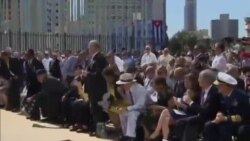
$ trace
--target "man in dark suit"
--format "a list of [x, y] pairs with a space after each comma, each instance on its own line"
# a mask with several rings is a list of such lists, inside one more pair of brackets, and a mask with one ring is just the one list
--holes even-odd
[[237, 85], [237, 80], [231, 76], [225, 73], [219, 72], [217, 78], [217, 80], [213, 83], [217, 86], [218, 90], [223, 96], [221, 100], [221, 108], [214, 119], [214, 120], [207, 122], [204, 129], [204, 141], [232, 141], [232, 136], [237, 134], [238, 129], [243, 125], [247, 124], [249, 122], [250, 118], [250, 98], [242, 91], [234, 87]]
[[40, 69], [44, 69], [44, 67], [42, 63], [38, 61], [35, 57], [34, 51], [33, 49], [29, 49], [27, 52], [27, 61], [25, 63], [25, 67], [26, 71], [25, 69], [27, 75], [26, 79], [27, 83], [27, 97], [29, 97], [35, 94], [40, 91], [40, 87], [41, 87], [38, 81], [37, 80], [36, 75], [36, 71]]
[[[36, 72], [36, 71], [40, 69], [44, 69], [44, 67], [42, 63], [38, 61], [35, 57], [34, 51], [33, 49], [29, 49], [26, 54], [26, 59], [24, 67], [25, 67], [26, 76], [27, 94], [24, 100], [24, 105], [25, 103], [26, 109], [29, 113], [32, 107], [29, 102], [26, 101], [27, 99], [31, 97], [37, 93], [41, 90], [41, 84], [37, 81]], [[38, 115], [30, 113], [30, 117], [29, 118], [33, 119], [37, 119], [38, 117]]]
[[204, 51], [204, 47], [200, 45], [195, 45], [193, 50], [194, 58], [192, 64], [193, 69], [192, 67], [192, 69], [199, 71], [200, 71], [206, 68], [209, 63], [209, 58], [208, 54], [205, 54]]
[[174, 72], [174, 78], [176, 81], [175, 85], [174, 86], [174, 93], [175, 97], [180, 98], [182, 98], [186, 90], [184, 84], [185, 69], [180, 67], [179, 67], [175, 69]]
[[10, 47], [7, 47], [4, 52], [3, 58], [4, 59], [6, 64], [7, 64], [8, 70], [11, 76], [9, 84], [9, 88], [7, 92], [8, 94], [8, 104], [7, 109], [12, 111], [15, 112], [19, 111], [20, 107], [20, 89], [22, 82], [22, 67], [20, 63], [19, 59], [11, 57], [12, 52]]
[[32, 96], [27, 99], [28, 102], [30, 102], [34, 101], [34, 106], [31, 113], [34, 115], [36, 120], [39, 120], [40, 118], [39, 107], [41, 107], [43, 111], [47, 112], [46, 113], [46, 115], [42, 115], [46, 117], [47, 117], [49, 121], [57, 122], [61, 120], [61, 100], [63, 95], [67, 92], [67, 88], [57, 79], [53, 77], [49, 77], [47, 74], [46, 70], [41, 69], [43, 70], [38, 70], [36, 73], [38, 82], [41, 84], [41, 91]]
[[58, 79], [61, 79], [62, 77], [60, 65], [60, 59], [59, 61], [58, 56], [56, 52], [52, 53], [52, 56], [53, 60], [50, 65], [50, 75]]
[[184, 102], [188, 104], [188, 109], [190, 109], [200, 114], [183, 119], [179, 121], [179, 127], [184, 130], [183, 134], [179, 137], [182, 138], [182, 141], [193, 141], [197, 139], [200, 133], [201, 133], [205, 123], [210, 120], [212, 120], [215, 116], [219, 109], [220, 103], [220, 96], [217, 89], [213, 84], [216, 78], [216, 73], [210, 70], [205, 70], [200, 73], [198, 81], [199, 81], [199, 84], [202, 89], [201, 99], [200, 100], [200, 104], [198, 104], [194, 102], [188, 97], [184, 97]]
[[95, 131], [97, 123], [99, 122], [103, 122], [106, 120], [106, 116], [105, 115], [102, 111], [102, 108], [98, 105], [98, 101], [101, 101], [103, 97], [103, 96], [106, 92], [107, 91], [106, 82], [102, 74], [103, 69], [108, 65], [107, 61], [106, 61], [105, 57], [101, 52], [101, 48], [99, 44], [96, 40], [91, 40], [93, 41], [90, 41], [88, 46], [89, 54], [91, 57], [90, 63], [86, 71], [84, 71], [83, 75], [86, 77], [85, 82], [85, 91], [89, 96], [90, 103], [91, 107], [91, 111], [93, 115], [93, 120], [92, 133], [91, 131], [90, 135], [95, 135]]
[[0, 76], [4, 78], [6, 80], [8, 80], [13, 76], [11, 75], [5, 60], [4, 58], [8, 56], [6, 53], [7, 52], [3, 52], [1, 53], [0, 64]]

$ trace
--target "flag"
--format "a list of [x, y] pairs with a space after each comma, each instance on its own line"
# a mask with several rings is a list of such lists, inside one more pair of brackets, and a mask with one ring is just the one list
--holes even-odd
[[161, 44], [163, 40], [163, 22], [160, 20], [153, 20], [152, 23], [152, 29], [153, 35], [153, 39], [156, 44]]

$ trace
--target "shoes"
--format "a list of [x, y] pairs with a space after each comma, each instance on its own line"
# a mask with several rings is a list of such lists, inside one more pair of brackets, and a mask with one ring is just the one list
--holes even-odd
[[5, 105], [0, 105], [0, 109], [4, 109], [5, 107]]
[[63, 123], [62, 128], [64, 128], [68, 129], [70, 126], [70, 124], [64, 124]]
[[80, 125], [78, 126], [79, 128], [75, 131], [78, 133], [83, 133], [88, 131], [88, 127], [84, 125]]
[[136, 141], [136, 138], [130, 137], [126, 137], [126, 141]]
[[15, 108], [11, 110], [12, 112], [16, 113], [20, 112], [20, 109], [19, 108]]
[[32, 121], [39, 121], [41, 119], [38, 117], [27, 116], [26, 119], [28, 119]]
[[69, 128], [70, 131], [75, 131], [79, 128], [75, 125], [71, 125]]
[[136, 141], [136, 138], [131, 137], [121, 136], [119, 139], [119, 141]]
[[83, 133], [87, 132], [87, 130], [82, 128], [80, 128], [75, 131], [78, 133]]
[[96, 132], [89, 132], [89, 136], [92, 137], [96, 136]]

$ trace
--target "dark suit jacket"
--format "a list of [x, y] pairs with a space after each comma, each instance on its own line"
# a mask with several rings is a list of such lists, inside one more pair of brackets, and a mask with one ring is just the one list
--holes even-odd
[[15, 76], [22, 77], [23, 73], [21, 61], [19, 59], [15, 58], [10, 58], [9, 63], [9, 70], [13, 73], [14, 73]]
[[191, 68], [195, 70], [199, 70], [199, 71], [203, 69], [204, 69], [204, 68], [208, 63], [209, 65], [209, 56], [207, 54], [203, 53], [201, 53], [201, 54], [195, 57], [193, 63], [192, 67], [194, 68]]
[[238, 81], [237, 88], [241, 90], [245, 90], [245, 83], [243, 79], [239, 78], [237, 78], [237, 83]]
[[205, 123], [207, 121], [214, 119], [217, 113], [220, 108], [220, 101], [221, 97], [219, 93], [218, 92], [217, 88], [214, 86], [212, 86], [208, 93], [207, 97], [204, 103], [204, 104], [193, 103], [189, 108], [198, 113], [200, 113], [196, 116], [194, 116], [194, 119], [203, 121]]
[[6, 63], [4, 60], [0, 59], [0, 76], [7, 80], [9, 80], [12, 76], [10, 73], [10, 72]]
[[245, 122], [250, 121], [250, 97], [244, 93], [244, 91], [238, 89], [234, 89], [230, 96], [223, 97], [221, 101], [221, 108], [220, 112], [224, 113], [225, 117], [226, 116], [240, 115], [244, 123]]
[[88, 66], [88, 72], [87, 76], [85, 80], [85, 92], [88, 93], [90, 100], [98, 101], [102, 99], [103, 93], [104, 95], [107, 91], [106, 82], [102, 74], [103, 69], [108, 65], [106, 59], [103, 54], [99, 53], [97, 53], [93, 58], [93, 59]]
[[54, 59], [52, 63], [51, 61], [50, 72], [51, 76], [52, 76], [59, 79], [62, 77], [60, 65], [60, 62], [57, 58], [55, 61]]
[[182, 81], [178, 83], [177, 81], [174, 87], [174, 96], [176, 96], [178, 98], [182, 98], [186, 90], [185, 88], [184, 81]]
[[41, 91], [35, 95], [35, 99], [39, 99], [43, 98], [44, 100], [45, 107], [48, 113], [48, 117], [55, 117], [59, 115], [60, 115], [61, 101], [62, 96], [67, 92], [67, 88], [57, 79], [53, 77], [48, 77], [41, 85]]
[[36, 71], [40, 69], [44, 69], [43, 63], [39, 62], [35, 57], [29, 65], [28, 61], [25, 62], [26, 76], [27, 88], [28, 92], [27, 93], [27, 97], [31, 96], [40, 91], [41, 87], [41, 84], [37, 81], [36, 72]]

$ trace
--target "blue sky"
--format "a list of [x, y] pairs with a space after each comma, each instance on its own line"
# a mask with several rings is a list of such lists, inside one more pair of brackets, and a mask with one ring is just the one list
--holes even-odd
[[[198, 29], [209, 29], [209, 34], [210, 32], [210, 23], [212, 19], [218, 19], [220, 14], [224, 13], [228, 13], [230, 14], [230, 18], [239, 20], [239, 37], [241, 37], [245, 36], [244, 23], [244, 17], [250, 16], [250, 0], [197, 0], [197, 23]], [[168, 31], [168, 35], [171, 37], [178, 31], [182, 30], [184, 26], [184, 8], [185, 0], [167, 0], [167, 17]]]

